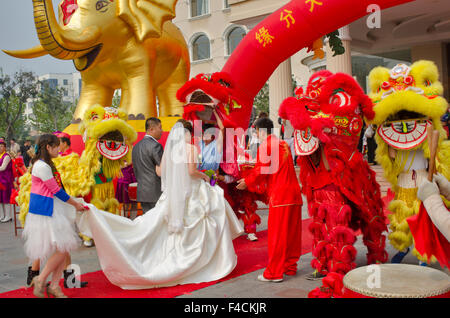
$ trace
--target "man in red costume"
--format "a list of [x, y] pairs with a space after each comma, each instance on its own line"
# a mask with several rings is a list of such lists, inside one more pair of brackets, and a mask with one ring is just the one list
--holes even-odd
[[245, 178], [238, 181], [237, 189], [242, 190], [248, 188], [249, 191], [265, 195], [269, 198], [268, 244], [269, 263], [263, 274], [257, 278], [262, 281], [281, 282], [284, 274], [289, 275], [295, 275], [297, 270], [297, 263], [301, 254], [301, 242], [302, 200], [300, 187], [296, 176], [293, 161], [289, 147], [286, 142], [280, 140], [272, 134], [273, 122], [267, 118], [261, 118], [254, 123], [261, 143], [258, 149], [257, 160], [255, 167], [247, 172]]

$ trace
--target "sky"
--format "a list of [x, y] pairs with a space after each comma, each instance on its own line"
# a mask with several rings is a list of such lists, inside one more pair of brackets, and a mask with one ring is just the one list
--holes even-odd
[[[35, 46], [39, 44], [34, 25], [32, 0], [0, 0], [0, 49], [15, 50], [27, 49]], [[50, 73], [71, 73], [76, 71], [72, 61], [64, 61], [58, 60], [48, 55], [43, 57], [32, 59], [18, 59], [11, 57], [0, 50], [0, 66], [5, 74], [11, 75], [20, 70], [31, 71], [39, 75]], [[57, 6], [61, 0], [53, 0], [54, 7], [56, 11]]]

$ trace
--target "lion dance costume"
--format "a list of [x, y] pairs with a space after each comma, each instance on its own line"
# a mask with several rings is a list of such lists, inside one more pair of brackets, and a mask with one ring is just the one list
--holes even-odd
[[[67, 193], [75, 197], [84, 197], [98, 208], [112, 213], [117, 214], [119, 204], [115, 197], [113, 179], [121, 176], [121, 169], [126, 161], [131, 163], [131, 148], [133, 143], [137, 138], [137, 132], [126, 122], [127, 114], [120, 109], [95, 105], [86, 111], [80, 128], [85, 144], [85, 149], [80, 157], [74, 152], [54, 159], [55, 166], [60, 174], [62, 182]], [[29, 172], [20, 178], [21, 184], [17, 200], [20, 205], [20, 213], [19, 220], [24, 224], [28, 208], [31, 185], [31, 176]], [[83, 241], [87, 242], [91, 239], [82, 235]]]
[[[447, 137], [439, 119], [446, 111], [448, 102], [442, 97], [443, 87], [439, 80], [439, 74], [436, 66], [433, 62], [421, 60], [411, 65], [399, 64], [391, 70], [383, 67], [378, 67], [372, 70], [369, 76], [370, 86], [370, 96], [373, 101], [375, 116], [370, 122], [378, 126], [376, 137], [377, 144], [376, 159], [383, 167], [385, 176], [392, 186], [395, 196], [387, 208], [393, 213], [389, 215], [390, 225], [389, 239], [392, 246], [400, 252], [392, 258], [392, 262], [397, 263], [409, 252], [409, 247], [413, 245], [413, 239], [406, 219], [418, 213], [421, 203], [417, 196], [417, 190], [423, 179], [427, 178], [428, 161], [430, 154], [427, 137], [427, 128], [431, 126], [440, 132], [440, 137], [436, 160], [437, 171], [441, 173], [448, 179], [450, 175], [450, 143], [443, 140]], [[426, 262], [427, 257], [421, 256], [414, 248], [413, 253], [421, 261]]]
[[339, 296], [339, 292], [326, 287], [333, 284], [329, 280], [341, 280], [346, 273], [356, 267], [355, 260], [357, 252], [353, 245], [356, 240], [356, 231], [360, 229], [363, 235], [363, 241], [367, 248], [367, 260], [369, 264], [386, 262], [388, 257], [385, 247], [385, 237], [382, 233], [387, 230], [379, 186], [372, 171], [357, 148], [364, 118], [373, 119], [372, 103], [352, 77], [341, 73], [333, 74], [328, 71], [320, 71], [312, 76], [304, 93], [302, 89], [296, 90], [297, 97], [287, 98], [280, 107], [279, 116], [291, 122], [294, 128], [294, 142], [300, 168], [300, 178], [303, 193], [307, 196], [309, 214], [314, 219], [309, 228], [313, 235], [313, 258], [311, 265], [315, 270], [315, 274], [327, 275], [323, 282], [325, 287], [312, 291], [309, 297], [324, 297]]
[[[233, 81], [226, 73], [219, 72], [209, 75], [203, 74], [199, 74], [186, 83], [177, 93], [177, 98], [185, 104], [183, 115], [184, 119], [192, 121], [195, 126], [198, 121], [211, 122], [216, 121], [213, 109], [215, 109], [222, 121], [225, 128], [237, 128], [231, 116], [233, 111], [242, 107], [238, 99], [234, 96], [233, 91], [234, 90]], [[224, 143], [223, 160], [220, 165], [220, 175], [226, 174], [225, 182], [220, 181], [218, 184], [223, 188], [225, 197], [237, 216], [243, 221], [245, 233], [256, 233], [257, 225], [262, 222], [256, 211], [258, 207], [256, 201], [266, 202], [267, 198], [259, 194], [253, 193], [247, 190], [242, 191], [236, 189], [237, 182], [236, 181], [244, 177], [251, 167], [246, 164], [239, 166], [237, 162], [239, 136], [225, 134], [224, 139]]]

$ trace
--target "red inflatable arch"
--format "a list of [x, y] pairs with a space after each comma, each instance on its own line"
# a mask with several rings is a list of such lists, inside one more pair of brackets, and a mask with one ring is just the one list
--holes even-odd
[[344, 26], [368, 14], [368, 7], [375, 4], [384, 9], [412, 1], [413, 0], [293, 0], [262, 21], [247, 34], [229, 58], [221, 71], [232, 77], [234, 86], [233, 95], [239, 99], [243, 107], [231, 113], [230, 118], [238, 127], [247, 128], [251, 113], [254, 98], [278, 66], [288, 58], [303, 48], [311, 46], [315, 40]]

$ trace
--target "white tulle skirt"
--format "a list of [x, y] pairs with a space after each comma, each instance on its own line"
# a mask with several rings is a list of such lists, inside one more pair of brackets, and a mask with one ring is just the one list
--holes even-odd
[[44, 262], [56, 251], [65, 252], [71, 252], [79, 247], [81, 241], [75, 229], [75, 209], [70, 205], [54, 197], [54, 209], [52, 217], [28, 213], [27, 215], [22, 236], [25, 242], [24, 245], [25, 252], [28, 258], [33, 261], [38, 259]]

